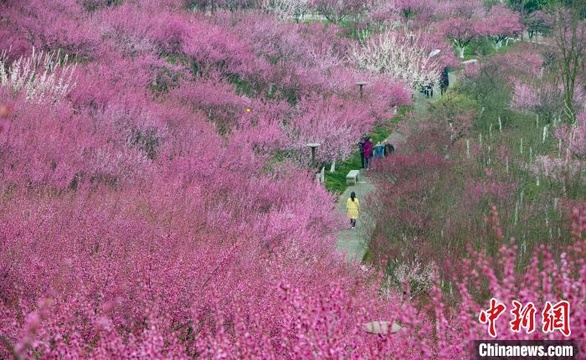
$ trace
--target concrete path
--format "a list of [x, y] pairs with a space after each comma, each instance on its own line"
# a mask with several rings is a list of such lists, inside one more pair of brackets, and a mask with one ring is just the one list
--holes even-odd
[[[360, 202], [360, 209], [359, 218], [355, 229], [351, 229], [349, 221], [347, 227], [338, 233], [338, 239], [337, 248], [345, 252], [347, 261], [353, 261], [362, 262], [364, 256], [367, 248], [367, 239], [370, 239], [375, 224], [370, 205], [366, 200], [366, 196], [376, 188], [369, 182], [368, 175], [372, 170], [366, 171], [361, 168], [358, 183], [347, 187], [343, 194], [341, 194], [338, 200], [338, 211], [347, 217], [346, 204], [351, 192], [355, 192], [356, 196]], [[390, 135], [388, 139], [391, 144], [393, 144], [396, 150], [400, 149], [405, 140], [403, 136], [399, 133], [395, 132]]]
[[337, 249], [345, 251], [347, 260], [361, 262], [364, 256], [367, 247], [365, 242], [370, 236], [374, 222], [365, 198], [367, 194], [374, 190], [374, 186], [370, 183], [364, 174], [369, 172], [360, 169], [359, 180], [357, 184], [352, 186], [348, 186], [344, 193], [340, 197], [338, 203], [338, 210], [346, 216], [346, 202], [353, 190], [360, 202], [360, 211], [356, 229], [351, 229], [349, 219], [347, 228], [338, 232], [338, 240]]
[[[374, 219], [368, 203], [364, 198], [375, 189], [368, 179], [368, 175], [372, 170], [366, 171], [361, 168], [358, 184], [348, 187], [339, 198], [338, 203], [338, 211], [347, 217], [346, 206], [346, 202], [353, 190], [360, 202], [360, 212], [358, 221], [355, 229], [351, 229], [349, 220], [345, 229], [341, 230], [338, 234], [337, 248], [345, 252], [347, 261], [353, 261], [362, 262], [367, 248], [366, 240], [370, 238], [375, 225]], [[427, 104], [431, 99], [426, 98], [422, 93], [415, 93], [415, 111], [419, 114], [426, 112]], [[395, 132], [389, 136], [388, 141], [394, 145], [396, 151], [400, 151], [402, 145], [406, 140], [402, 134]]]

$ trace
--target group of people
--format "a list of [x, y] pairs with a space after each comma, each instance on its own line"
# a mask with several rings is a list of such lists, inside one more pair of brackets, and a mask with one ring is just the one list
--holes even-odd
[[[395, 150], [393, 145], [388, 142], [388, 139], [377, 143], [374, 147], [370, 137], [365, 134], [359, 144], [359, 146], [362, 164], [362, 168], [369, 170], [373, 159], [379, 159], [390, 155]], [[356, 226], [356, 222], [358, 218], [360, 210], [360, 203], [354, 192], [351, 192], [350, 196], [347, 200], [346, 207], [347, 213], [350, 220], [350, 225], [353, 230]]]
[[382, 142], [378, 142], [374, 146], [371, 137], [364, 135], [362, 139], [358, 145], [359, 147], [362, 165], [362, 168], [367, 170], [371, 168], [373, 160], [382, 158], [387, 156], [391, 154], [394, 150], [394, 146], [387, 141], [389, 140], [385, 140]]

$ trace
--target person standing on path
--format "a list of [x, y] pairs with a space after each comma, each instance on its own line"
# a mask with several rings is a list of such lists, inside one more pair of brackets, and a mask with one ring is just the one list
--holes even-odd
[[386, 157], [390, 155], [394, 152], [395, 149], [393, 145], [387, 140], [384, 141], [384, 156]]
[[350, 217], [351, 228], [354, 229], [356, 225], [356, 221], [359, 215], [360, 208], [359, 201], [356, 197], [355, 192], [351, 192], [350, 196], [351, 197], [347, 199], [347, 203], [346, 208], [349, 219]]
[[363, 147], [364, 148], [365, 168], [367, 171], [370, 167], [373, 153], [373, 145], [370, 137], [368, 137]]
[[368, 136], [364, 135], [358, 144], [359, 149], [361, 158], [361, 162], [362, 168], [365, 168], [365, 159], [364, 144], [366, 143], [367, 137]]

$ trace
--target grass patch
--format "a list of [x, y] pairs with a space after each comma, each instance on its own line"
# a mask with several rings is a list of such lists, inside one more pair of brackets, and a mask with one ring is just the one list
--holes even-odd
[[[327, 190], [336, 194], [340, 194], [344, 192], [347, 187], [346, 182], [346, 176], [350, 170], [354, 170], [361, 169], [362, 165], [361, 162], [360, 155], [357, 151], [351, 158], [345, 161], [336, 164], [335, 173], [326, 172], [325, 181], [325, 186]], [[325, 168], [329, 170], [329, 166]]]
[[387, 128], [376, 126], [369, 135], [371, 136], [371, 140], [374, 146], [377, 142], [381, 142], [388, 138], [391, 133]]

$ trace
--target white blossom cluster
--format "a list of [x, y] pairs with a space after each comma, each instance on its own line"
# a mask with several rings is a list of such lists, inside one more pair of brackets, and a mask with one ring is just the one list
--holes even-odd
[[41, 103], [47, 101], [53, 103], [62, 98], [75, 87], [76, 83], [75, 72], [76, 65], [69, 64], [69, 60], [67, 55], [61, 57], [60, 51], [54, 52], [36, 52], [34, 47], [32, 53], [29, 57], [21, 57], [11, 64], [7, 64], [6, 53], [0, 54], [0, 86], [8, 88], [14, 93], [24, 93], [28, 101], [33, 101]]
[[359, 69], [370, 71], [376, 73], [383, 73], [407, 82], [414, 89], [418, 89], [422, 87], [432, 86], [438, 82], [440, 77], [440, 67], [439, 62], [429, 55], [427, 51], [422, 47], [418, 45], [418, 36], [413, 34], [404, 37], [393, 31], [387, 31], [377, 36], [373, 37], [366, 41], [360, 46], [354, 48], [352, 55]]
[[407, 285], [409, 286], [410, 298], [414, 298], [420, 295], [427, 293], [432, 287], [437, 277], [437, 271], [434, 264], [430, 263], [423, 265], [419, 259], [404, 262], [394, 258], [389, 265], [389, 271], [388, 276], [386, 279], [386, 291], [390, 293], [391, 288], [397, 288], [405, 290], [403, 286]]
[[260, 2], [263, 9], [270, 12], [274, 13], [279, 19], [284, 20], [294, 18], [292, 19], [298, 20], [304, 17], [310, 8], [311, 5], [310, 0], [264, 0]]
[[562, 158], [551, 156], [540, 155], [535, 157], [533, 164], [526, 166], [536, 177], [543, 176], [557, 182], [562, 183], [569, 180], [574, 181], [580, 181], [580, 177], [585, 186], [586, 184], [586, 177], [582, 176], [582, 175], [586, 169], [586, 163], [580, 159], [575, 159], [568, 157]]

